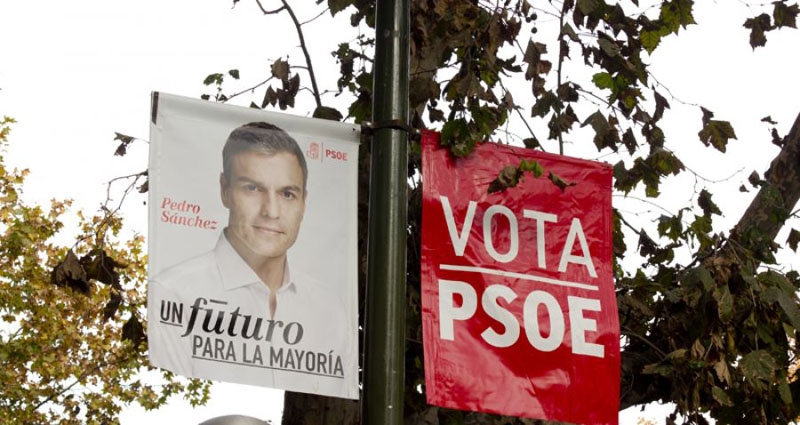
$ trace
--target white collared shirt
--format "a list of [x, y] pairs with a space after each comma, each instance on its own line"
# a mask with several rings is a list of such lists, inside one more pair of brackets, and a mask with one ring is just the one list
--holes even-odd
[[148, 336], [151, 364], [185, 376], [272, 387], [294, 391], [358, 399], [357, 350], [357, 318], [346, 311], [345, 303], [335, 289], [286, 266], [283, 283], [276, 293], [277, 308], [273, 318], [269, 313], [270, 290], [232, 247], [222, 234], [213, 250], [169, 268], [149, 281], [149, 305], [158, 307], [148, 312]]

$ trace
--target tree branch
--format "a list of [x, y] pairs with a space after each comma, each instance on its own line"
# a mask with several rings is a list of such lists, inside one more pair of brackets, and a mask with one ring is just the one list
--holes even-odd
[[[740, 239], [743, 233], [749, 229], [758, 229], [764, 240], [773, 241], [789, 216], [800, 198], [800, 113], [796, 119], [789, 133], [784, 139], [784, 144], [781, 151], [772, 162], [769, 169], [765, 174], [766, 183], [762, 187], [731, 233], [731, 239]], [[785, 212], [785, 219], [776, 220], [769, 215], [777, 210]], [[780, 195], [779, 200], [773, 194], [776, 189]]]
[[310, 55], [307, 47], [301, 25], [294, 12], [286, 0], [282, 0], [283, 6], [290, 16], [295, 25], [300, 43], [300, 46], [304, 55], [308, 69], [309, 76], [312, 85], [315, 101], [318, 108], [322, 106], [320, 94], [317, 84]]
[[[299, 40], [301, 49], [304, 55], [312, 87], [312, 91], [317, 107], [322, 107], [320, 92], [318, 88], [314, 71], [311, 59], [302, 29], [302, 23], [300, 23], [292, 8], [286, 0], [282, 0], [283, 7], [273, 10], [266, 10], [263, 6], [260, 0], [255, 0], [258, 6], [264, 15], [275, 14], [285, 10], [290, 16], [295, 26]], [[312, 21], [319, 17], [319, 15], [311, 20]]]

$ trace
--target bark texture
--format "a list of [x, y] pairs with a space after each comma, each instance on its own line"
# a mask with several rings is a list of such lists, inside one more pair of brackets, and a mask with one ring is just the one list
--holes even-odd
[[339, 398], [320, 396], [286, 391], [284, 401], [284, 409], [281, 424], [286, 425], [359, 425], [359, 405], [358, 401]]

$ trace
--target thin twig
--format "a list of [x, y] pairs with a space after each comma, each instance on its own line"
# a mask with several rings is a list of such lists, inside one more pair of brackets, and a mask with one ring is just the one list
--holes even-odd
[[[568, 2], [564, 1], [561, 12], [559, 16], [559, 33], [558, 37], [559, 49], [558, 65], [557, 70], [557, 82], [556, 91], [558, 91], [562, 84], [562, 70], [564, 62], [563, 60], [564, 56], [564, 39], [565, 35], [563, 30], [564, 26], [564, 18], [567, 12], [568, 6]], [[562, 131], [559, 130], [557, 134], [559, 145], [559, 154], [564, 155], [564, 143]], [[560, 122], [561, 114], [561, 105], [558, 101], [555, 111], [557, 123]]]
[[285, 5], [277, 9], [269, 11], [264, 8], [260, 0], [256, 0], [256, 2], [258, 6], [261, 10], [264, 15], [276, 14], [284, 10], [286, 6]]
[[305, 25], [314, 21], [321, 17], [321, 16], [331, 8], [327, 7], [321, 11], [318, 15], [308, 20], [301, 23], [300, 26]]
[[268, 82], [275, 77], [271, 76], [270, 77], [263, 81], [249, 88], [243, 90], [239, 92], [233, 94], [228, 97], [227, 96], [226, 102], [238, 96], [248, 92], [251, 92], [256, 89], [262, 86]]
[[[104, 232], [109, 221], [121, 208], [126, 197], [136, 186], [140, 178], [147, 176], [147, 170], [141, 172], [124, 176], [117, 177], [112, 179], [107, 183], [106, 194], [106, 198], [99, 208], [105, 213], [102, 219], [95, 228], [94, 236], [97, 241], [97, 245], [102, 247], [105, 238]], [[111, 187], [115, 182], [125, 179], [133, 179], [131, 183], [126, 187], [120, 200], [116, 206], [112, 210], [107, 206], [112, 202], [111, 191]], [[87, 236], [79, 237], [73, 246], [73, 249], [89, 237]]]
[[648, 70], [647, 72], [648, 76], [652, 78], [656, 83], [660, 87], [664, 88], [672, 99], [682, 104], [697, 107], [701, 105], [685, 101], [675, 96], [669, 88], [658, 80], [656, 76], [652, 72]]
[[632, 331], [627, 328], [623, 329], [620, 334], [627, 336], [636, 338], [643, 342], [655, 350], [661, 355], [662, 359], [667, 357], [665, 353], [651, 342], [644, 337]]

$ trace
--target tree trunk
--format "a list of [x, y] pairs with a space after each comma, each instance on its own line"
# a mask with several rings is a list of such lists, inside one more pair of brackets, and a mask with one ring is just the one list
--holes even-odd
[[[769, 169], [764, 175], [766, 182], [761, 189], [731, 233], [731, 239], [738, 239], [751, 228], [757, 229], [764, 238], [770, 242], [774, 240], [794, 207], [800, 198], [800, 116], [799, 114], [788, 135], [784, 138], [782, 150], [772, 162]], [[783, 212], [778, 220], [774, 219], [776, 211]], [[776, 189], [780, 197], [773, 196]]]
[[282, 417], [282, 425], [359, 425], [359, 401], [340, 398], [327, 397], [286, 391], [284, 399], [284, 409]]

